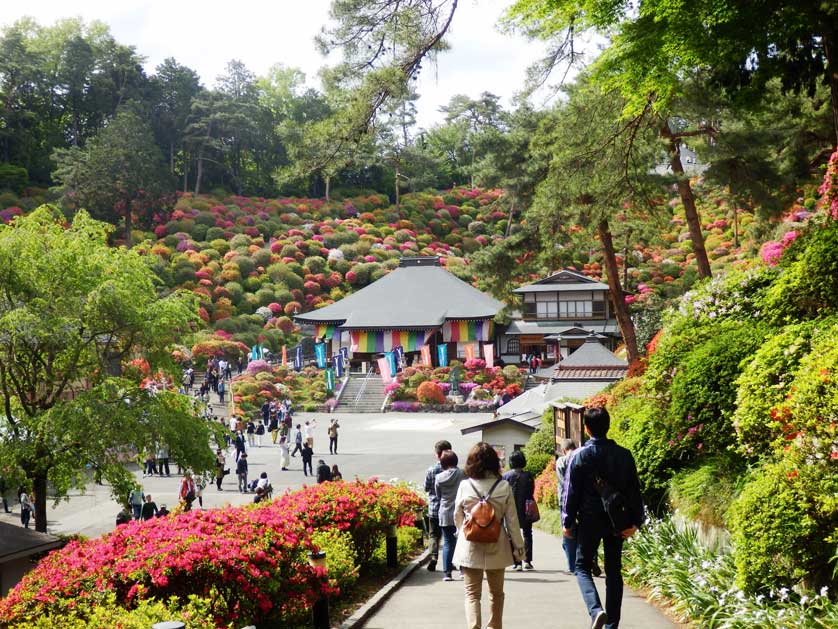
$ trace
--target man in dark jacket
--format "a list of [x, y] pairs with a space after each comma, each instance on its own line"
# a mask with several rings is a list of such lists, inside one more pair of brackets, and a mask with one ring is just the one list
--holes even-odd
[[332, 480], [332, 476], [330, 467], [325, 463], [323, 459], [318, 460], [318, 467], [316, 472], [317, 478], [317, 484]]
[[[588, 408], [584, 416], [585, 429], [591, 439], [581, 448], [576, 451], [569, 463], [564, 485], [562, 509], [562, 524], [565, 536], [573, 537], [575, 523], [577, 542], [576, 569], [577, 581], [592, 620], [592, 629], [617, 629], [620, 621], [623, 586], [621, 563], [623, 541], [634, 535], [644, 520], [644, 510], [635, 462], [630, 452], [606, 437], [610, 424], [610, 418], [605, 408]], [[595, 476], [604, 479], [613, 491], [621, 493], [627, 502], [631, 515], [632, 525], [622, 531], [614, 531], [595, 484]], [[604, 610], [593, 581], [592, 568], [601, 540], [604, 548], [604, 566], [606, 574], [606, 602]]]
[[428, 495], [429, 541], [429, 551], [430, 559], [427, 565], [428, 571], [434, 571], [437, 563], [440, 543], [442, 534], [439, 523], [439, 500], [435, 492], [435, 483], [436, 475], [443, 471], [439, 460], [443, 452], [453, 448], [448, 440], [439, 440], [434, 445], [434, 450], [437, 460], [426, 472], [424, 488]]

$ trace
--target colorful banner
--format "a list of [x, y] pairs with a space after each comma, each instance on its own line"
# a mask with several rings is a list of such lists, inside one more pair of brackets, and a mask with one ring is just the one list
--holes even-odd
[[467, 361], [475, 359], [475, 351], [474, 344], [469, 343], [464, 346], [464, 354]]
[[328, 340], [332, 339], [333, 337], [336, 326], [332, 324], [315, 324], [315, 333], [314, 335], [316, 339], [324, 338]]
[[494, 330], [494, 323], [490, 320], [469, 321], [463, 320], [457, 321], [446, 321], [441, 328], [444, 342], [458, 342], [489, 341], [493, 340]]
[[487, 367], [490, 368], [494, 367], [494, 344], [488, 343], [483, 345], [483, 353]]
[[282, 366], [285, 367], [287, 366], [287, 352], [286, 345], [282, 345]]
[[385, 358], [387, 359], [390, 370], [391, 377], [397, 373], [397, 364], [395, 352], [390, 351], [385, 354]]
[[298, 345], [295, 349], [294, 366], [295, 371], [301, 371], [303, 364], [303, 353], [302, 346]]
[[379, 358], [377, 362], [383, 383], [386, 385], [390, 383], [393, 379], [388, 359], [385, 357]]
[[339, 354], [332, 357], [332, 362], [335, 373], [338, 378], [342, 378], [344, 375], [344, 362], [342, 354]]
[[348, 359], [349, 348], [345, 347], [341, 347], [339, 351], [340, 355], [344, 361], [344, 365], [348, 363], [349, 357]]
[[394, 348], [394, 352], [396, 361], [396, 372], [402, 371], [404, 364], [404, 351], [401, 345]]
[[353, 351], [364, 353], [382, 353], [391, 351], [400, 345], [407, 352], [418, 351], [435, 332], [428, 330], [409, 331], [351, 331], [352, 347]]
[[421, 352], [422, 364], [429, 367], [432, 367], [431, 350], [429, 345], [423, 345], [420, 350]]
[[330, 368], [325, 370], [325, 374], [326, 386], [327, 391], [334, 391], [335, 387], [335, 375], [334, 370]]
[[326, 367], [326, 347], [325, 343], [315, 343], [315, 351], [316, 363], [318, 368], [322, 369]]
[[439, 344], [437, 348], [438, 366], [443, 367], [448, 366], [448, 358], [447, 345], [443, 344]]
[[257, 345], [253, 345], [251, 349], [250, 358], [252, 360], [257, 360], [261, 358]]

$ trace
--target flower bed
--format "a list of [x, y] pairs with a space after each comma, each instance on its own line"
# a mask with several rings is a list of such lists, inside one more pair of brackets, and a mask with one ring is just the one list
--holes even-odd
[[[453, 360], [450, 367], [431, 368], [424, 366], [407, 367], [397, 375], [395, 380], [385, 387], [385, 392], [390, 396], [389, 409], [395, 412], [486, 412], [494, 410], [496, 406], [494, 399], [497, 394], [507, 394], [513, 398], [521, 393], [522, 371], [516, 366], [486, 368], [485, 360], [473, 359], [463, 363]], [[458, 392], [466, 401], [461, 403], [456, 402], [449, 397], [451, 386], [450, 379], [452, 370], [458, 370]]]
[[[390, 525], [412, 525], [415, 511], [424, 506], [424, 500], [407, 488], [378, 483], [357, 481], [319, 484], [262, 504], [192, 512], [122, 525], [111, 533], [94, 540], [76, 540], [48, 556], [0, 602], [0, 625], [20, 628], [50, 618], [48, 626], [61, 627], [67, 614], [77, 619], [93, 616], [95, 608], [113, 604], [130, 610], [149, 601], [163, 601], [175, 618], [200, 604], [215, 626], [256, 624], [287, 626], [302, 622], [321, 593], [336, 595], [350, 579], [329, 579], [323, 569], [308, 566], [306, 553], [317, 548], [312, 538], [315, 531], [346, 531], [351, 537], [354, 554], [362, 572], [382, 535]], [[339, 573], [355, 579], [356, 572], [344, 569]]]
[[[289, 398], [298, 409], [311, 411], [324, 407], [334, 393], [326, 390], [324, 371], [311, 367], [305, 367], [299, 373], [287, 367], [272, 366], [263, 361], [251, 361], [246, 374], [235, 378], [233, 382], [233, 398], [237, 408], [245, 413], [255, 413], [267, 401]], [[340, 387], [340, 381], [336, 381], [336, 387]]]

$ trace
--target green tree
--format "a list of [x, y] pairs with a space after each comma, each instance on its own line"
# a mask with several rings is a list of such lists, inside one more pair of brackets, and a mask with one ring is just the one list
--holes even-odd
[[130, 246], [134, 215], [138, 216], [145, 226], [149, 226], [154, 212], [160, 212], [172, 204], [171, 195], [174, 185], [166, 170], [159, 147], [155, 143], [150, 125], [132, 111], [123, 108], [104, 129], [83, 148], [57, 149], [54, 158], [57, 164], [54, 176], [61, 185], [64, 204], [71, 209], [86, 209], [95, 217], [114, 224], [120, 219], [124, 221], [126, 246]]
[[57, 500], [87, 483], [86, 466], [93, 466], [119, 493], [133, 478], [124, 463], [126, 457], [160, 443], [168, 444], [173, 458], [200, 473], [213, 467], [210, 424], [196, 416], [189, 398], [165, 390], [154, 394], [117, 374], [121, 360], [144, 355], [155, 368], [166, 365], [170, 345], [196, 321], [194, 298], [177, 292], [160, 299], [149, 264], [135, 251], [107, 246], [108, 227], [79, 211], [68, 228], [62, 226], [64, 219], [56, 210], [45, 206], [7, 226], [0, 226], [0, 353], [0, 465], [26, 477], [34, 489], [37, 530], [46, 531], [46, 503], [48, 486]]

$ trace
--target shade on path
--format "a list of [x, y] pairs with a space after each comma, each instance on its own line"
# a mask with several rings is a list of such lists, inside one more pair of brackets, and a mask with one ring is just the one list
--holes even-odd
[[[560, 539], [535, 529], [534, 534], [534, 564], [537, 570], [530, 572], [514, 572], [507, 569], [505, 591], [504, 628], [515, 629], [526, 627], [560, 629], [587, 629], [591, 623], [583, 604], [575, 578], [562, 572], [566, 567]], [[423, 565], [409, 577], [406, 581], [363, 626], [367, 629], [461, 629], [465, 628], [464, 590], [462, 580], [442, 582], [442, 572], [428, 572]], [[671, 629], [678, 627], [636, 593], [626, 588], [623, 601], [621, 629]], [[488, 620], [487, 585], [484, 580], [483, 597], [483, 626]], [[596, 578], [595, 582], [604, 601], [605, 578]]]

